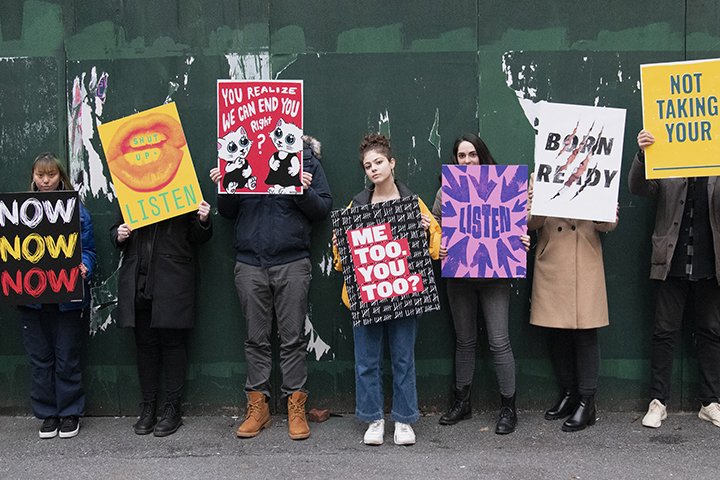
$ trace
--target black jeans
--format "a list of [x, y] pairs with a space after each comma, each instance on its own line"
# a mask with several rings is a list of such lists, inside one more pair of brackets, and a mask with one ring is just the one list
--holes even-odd
[[597, 390], [600, 358], [597, 334], [597, 329], [548, 329], [547, 340], [551, 361], [561, 389], [577, 390], [580, 395], [585, 396], [595, 395]]
[[692, 281], [669, 277], [664, 281], [657, 281], [655, 323], [652, 341], [652, 375], [650, 396], [665, 403], [670, 399], [672, 369], [676, 342], [681, 329], [685, 307], [690, 301], [694, 312], [694, 340], [700, 375], [700, 400], [705, 404], [718, 401], [720, 394], [720, 287], [715, 279]]
[[156, 401], [161, 373], [164, 373], [166, 400], [172, 403], [179, 404], [182, 396], [187, 366], [187, 349], [186, 345], [187, 329], [151, 328], [151, 302], [137, 299], [135, 305], [135, 341], [137, 349], [137, 361], [139, 381], [142, 393], [143, 401]]

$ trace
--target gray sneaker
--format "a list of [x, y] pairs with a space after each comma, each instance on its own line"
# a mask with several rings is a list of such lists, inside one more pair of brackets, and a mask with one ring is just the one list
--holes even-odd
[[720, 405], [718, 402], [714, 402], [707, 406], [702, 406], [698, 414], [698, 417], [703, 420], [710, 422], [716, 426], [720, 428]]
[[650, 402], [648, 410], [642, 420], [642, 425], [646, 427], [653, 428], [659, 428], [663, 420], [667, 419], [667, 413], [666, 406], [661, 402], [657, 399], [654, 399]]

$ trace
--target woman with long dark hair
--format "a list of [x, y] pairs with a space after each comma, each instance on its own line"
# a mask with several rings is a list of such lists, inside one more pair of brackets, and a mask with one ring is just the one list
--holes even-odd
[[[478, 323], [478, 306], [482, 309], [489, 344], [501, 396], [501, 408], [495, 430], [496, 434], [510, 434], [516, 429], [517, 415], [515, 403], [515, 361], [509, 337], [508, 322], [510, 283], [509, 279], [480, 279], [448, 278], [445, 283], [452, 315], [456, 338], [455, 353], [455, 396], [451, 407], [439, 420], [440, 425], [453, 425], [460, 421], [471, 417], [471, 387], [475, 365]], [[455, 140], [451, 157], [449, 163], [463, 165], [496, 165], [496, 161], [481, 138], [473, 134], [465, 134]], [[441, 189], [438, 189], [432, 211], [434, 216], [441, 223], [442, 217]], [[447, 257], [447, 245], [440, 245], [440, 259]], [[524, 236], [523, 241], [527, 246], [528, 240]]]

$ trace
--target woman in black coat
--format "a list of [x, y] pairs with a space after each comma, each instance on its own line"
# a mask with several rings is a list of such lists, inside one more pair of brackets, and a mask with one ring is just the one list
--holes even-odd
[[[160, 437], [174, 433], [182, 423], [180, 408], [187, 363], [187, 330], [193, 327], [195, 314], [195, 284], [196, 258], [194, 246], [206, 242], [213, 235], [209, 204], [203, 200], [198, 207], [198, 211], [172, 218], [134, 230], [124, 222], [118, 207], [115, 222], [111, 230], [113, 242], [123, 253], [119, 275], [117, 319], [119, 327], [133, 327], [135, 338], [139, 381], [142, 392], [142, 412], [133, 429], [137, 435], [153, 434]], [[161, 370], [164, 375], [166, 398], [160, 421], [156, 420], [157, 400]]]

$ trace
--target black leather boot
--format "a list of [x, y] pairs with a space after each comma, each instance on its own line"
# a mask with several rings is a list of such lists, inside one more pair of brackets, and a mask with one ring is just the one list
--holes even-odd
[[439, 424], [444, 425], [453, 425], [459, 422], [459, 421], [471, 418], [472, 414], [470, 396], [471, 398], [470, 386], [468, 385], [455, 390], [455, 398], [451, 408], [439, 419]]
[[589, 396], [581, 396], [577, 407], [570, 417], [562, 425], [562, 431], [571, 432], [582, 430], [589, 426], [594, 425], [596, 421], [596, 409], [593, 395]]
[[134, 432], [138, 435], [144, 435], [152, 433], [157, 422], [156, 415], [156, 401], [143, 401], [140, 405], [142, 410], [137, 422], [133, 426]]
[[569, 416], [577, 407], [579, 399], [578, 393], [571, 389], [564, 389], [555, 405], [554, 405], [544, 413], [544, 418], [547, 420], [555, 420]]
[[516, 396], [514, 395], [511, 397], [507, 397], [501, 396], [501, 408], [498, 421], [496, 427], [495, 433], [500, 435], [514, 433], [517, 423], [517, 415], [515, 401]]
[[159, 437], [164, 437], [175, 433], [182, 424], [182, 419], [179, 406], [179, 402], [171, 402], [169, 401], [164, 404], [162, 417], [155, 427], [154, 430], [154, 436]]

